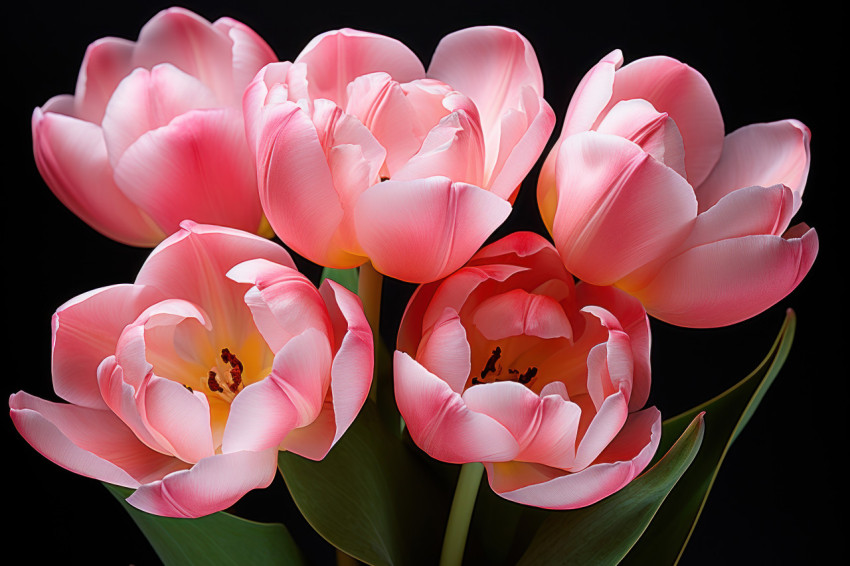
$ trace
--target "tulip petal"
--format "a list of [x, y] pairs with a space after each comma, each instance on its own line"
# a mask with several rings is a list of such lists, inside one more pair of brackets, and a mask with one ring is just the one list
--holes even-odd
[[167, 126], [145, 133], [125, 151], [115, 169], [115, 181], [132, 201], [155, 217], [167, 231], [175, 231], [181, 221], [188, 218], [196, 221], [229, 226], [251, 232], [257, 231], [261, 223], [262, 213], [257, 193], [256, 178], [246, 140], [240, 112], [234, 109], [213, 109], [188, 112], [176, 118]]
[[619, 433], [629, 416], [627, 396], [621, 390], [605, 398], [586, 430], [580, 425], [578, 446], [574, 463], [570, 471], [580, 471], [590, 465]]
[[289, 450], [309, 459], [318, 460], [324, 458], [353, 422], [367, 398], [371, 384], [374, 359], [372, 335], [358, 298], [350, 291], [330, 280], [325, 280], [320, 288], [320, 292], [325, 302], [334, 325], [334, 334], [336, 341], [334, 348], [336, 352], [331, 371], [331, 401], [326, 400], [321, 412], [314, 422], [294, 430], [284, 439], [280, 449]]
[[652, 316], [675, 325], [696, 328], [720, 327], [736, 323], [759, 314], [789, 294], [799, 283], [810, 269], [819, 249], [816, 231], [802, 224], [789, 229], [784, 237], [769, 235], [753, 235], [722, 240], [695, 247], [669, 260], [647, 286], [634, 292]]
[[450, 308], [446, 308], [443, 314], [437, 321], [423, 336], [415, 360], [427, 370], [447, 383], [454, 392], [462, 394], [470, 376], [471, 362], [471, 354], [465, 330], [456, 311]]
[[214, 449], [210, 426], [210, 408], [205, 396], [201, 394], [195, 395], [180, 383], [159, 377], [154, 377], [147, 382], [144, 391], [144, 415], [148, 425], [162, 435], [173, 449], [174, 455], [187, 462], [193, 463], [213, 454]]
[[456, 270], [467, 261], [484, 241], [509, 215], [511, 208], [509, 203], [483, 189], [462, 183], [454, 183], [448, 178], [434, 177], [411, 182], [389, 181], [373, 186], [362, 194], [356, 205], [355, 216], [357, 234], [363, 248], [377, 270], [386, 275], [410, 282], [425, 282], [435, 280]]
[[260, 69], [266, 65], [277, 61], [277, 57], [267, 43], [252, 29], [240, 22], [228, 17], [221, 17], [212, 24], [213, 29], [228, 37], [232, 43], [232, 95], [232, 99], [238, 103], [242, 98], [245, 88], [251, 81]]
[[557, 469], [521, 462], [486, 464], [490, 484], [493, 490], [501, 496], [514, 502], [550, 509], [572, 509], [587, 506], [621, 489], [644, 469], [651, 459], [660, 441], [661, 426], [660, 413], [653, 408], [630, 415], [621, 433], [609, 446], [604, 453], [607, 458], [600, 458], [597, 463], [577, 473], [564, 473]]
[[606, 111], [619, 101], [633, 99], [645, 99], [658, 111], [665, 112], [675, 121], [683, 140], [688, 181], [694, 188], [704, 181], [720, 157], [723, 146], [724, 128], [719, 106], [709, 84], [699, 72], [671, 57], [657, 56], [637, 60], [619, 69], [616, 74], [613, 93]]
[[452, 390], [446, 382], [429, 372], [405, 353], [396, 351], [394, 358], [395, 393], [398, 406], [413, 439], [419, 447], [435, 459], [451, 463], [501, 461], [514, 459], [519, 449], [516, 440], [506, 428], [489, 416], [469, 410], [460, 395]]
[[48, 402], [20, 391], [10, 397], [10, 414], [19, 433], [40, 453], [58, 465], [76, 473], [118, 485], [134, 488], [149, 480], [182, 468], [187, 465], [178, 460], [151, 450], [141, 443], [129, 429], [111, 412], [64, 404]]
[[227, 453], [248, 450], [260, 451], [278, 446], [288, 433], [297, 426], [298, 412], [290, 399], [274, 380], [269, 377], [246, 387], [233, 400], [222, 440], [222, 451]]
[[157, 14], [143, 26], [140, 32], [133, 58], [134, 66], [150, 69], [161, 63], [170, 63], [184, 72], [197, 78], [215, 92], [223, 104], [238, 106], [242, 92], [234, 93], [232, 66], [232, 41], [228, 36], [218, 31], [205, 19], [183, 8], [172, 7]]
[[557, 163], [558, 202], [553, 224], [553, 238], [568, 270], [581, 279], [596, 285], [610, 285], [632, 271], [671, 251], [686, 239], [695, 217], [697, 203], [690, 185], [671, 169], [659, 163], [632, 142], [616, 136], [588, 132], [568, 137], [561, 145]]
[[707, 179], [696, 189], [700, 213], [709, 209], [726, 195], [738, 189], [756, 185], [765, 187], [778, 184], [787, 185], [794, 193], [794, 213], [799, 208], [810, 165], [810, 130], [797, 120], [784, 120], [776, 122], [745, 126], [726, 136], [720, 160]]
[[163, 297], [157, 289], [141, 285], [116, 285], [91, 291], [78, 296], [59, 307], [53, 317], [52, 373], [54, 390], [62, 398], [76, 405], [98, 409], [106, 408], [99, 389], [97, 379], [97, 369], [102, 360], [114, 353], [121, 331], [136, 318], [141, 311]]
[[190, 469], [169, 474], [164, 479], [141, 486], [126, 501], [133, 506], [149, 513], [169, 517], [196, 518], [223, 510], [232, 505], [250, 490], [270, 486], [276, 472], [277, 452], [275, 448], [259, 452], [245, 451], [214, 455], [201, 460]]
[[425, 77], [424, 68], [418, 57], [403, 44], [392, 38], [376, 34], [349, 29], [342, 29], [324, 33], [317, 36], [305, 47], [295, 60], [296, 63], [306, 63], [308, 71], [307, 78], [312, 99], [326, 98], [345, 108], [347, 98], [346, 86], [357, 77], [376, 72], [386, 72], [396, 81], [400, 83], [408, 82]]
[[529, 293], [520, 288], [490, 297], [481, 303], [475, 310], [471, 320], [487, 340], [498, 340], [513, 336], [527, 335], [547, 339], [564, 337], [572, 340], [572, 328], [562, 306], [551, 297]]
[[75, 104], [75, 116], [83, 120], [96, 124], [101, 124], [108, 102], [121, 80], [133, 70], [132, 59], [135, 44], [127, 40], [111, 37], [105, 37], [97, 40], [88, 46], [78, 76], [74, 98]]
[[141, 211], [119, 190], [114, 181], [101, 128], [91, 123], [50, 111], [49, 108], [57, 108], [62, 105], [53, 98], [43, 109], [34, 109], [32, 120], [33, 145], [36, 164], [46, 183], [61, 202], [86, 223], [108, 237], [129, 245], [153, 246], [166, 235], [145, 213]]

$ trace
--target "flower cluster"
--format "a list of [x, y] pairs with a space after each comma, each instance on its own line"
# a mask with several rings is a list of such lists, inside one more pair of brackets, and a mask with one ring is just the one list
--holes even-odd
[[68, 208], [101, 233], [120, 242], [154, 248], [133, 282], [97, 289], [67, 301], [53, 316], [52, 372], [58, 404], [20, 392], [10, 398], [11, 417], [22, 436], [49, 460], [77, 473], [136, 490], [127, 502], [151, 514], [195, 518], [227, 508], [251, 489], [270, 485], [282, 450], [321, 461], [345, 434], [374, 390], [376, 320], [361, 278], [360, 296], [327, 278], [316, 288], [270, 234], [315, 264], [418, 283], [399, 326], [391, 377], [401, 428], [431, 458], [455, 464], [483, 463], [492, 491], [513, 502], [559, 510], [588, 506], [620, 490], [646, 468], [660, 444], [661, 414], [648, 404], [651, 380], [649, 315], [684, 327], [721, 327], [755, 316], [789, 294], [808, 272], [818, 251], [817, 233], [803, 223], [788, 227], [799, 208], [809, 168], [809, 129], [795, 119], [748, 126], [727, 135], [710, 85], [699, 72], [669, 57], [649, 57], [624, 66], [619, 50], [606, 56], [584, 76], [566, 111], [562, 132], [546, 158], [536, 187], [540, 212], [555, 245], [535, 233], [517, 232], [481, 248], [509, 215], [520, 187], [554, 131], [555, 113], [543, 97], [543, 78], [533, 47], [518, 31], [493, 26], [462, 29], [440, 40], [427, 69], [406, 45], [387, 36], [347, 29], [320, 34], [293, 60], [281, 63], [262, 38], [229, 17], [210, 23], [186, 10], [174, 7], [155, 16], [133, 42], [111, 37], [94, 42], [86, 52], [74, 95], [55, 96], [32, 114], [35, 162], [47, 185]]

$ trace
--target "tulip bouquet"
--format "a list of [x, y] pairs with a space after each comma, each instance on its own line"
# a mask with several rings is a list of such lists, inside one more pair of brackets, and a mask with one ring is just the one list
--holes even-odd
[[[148, 250], [137, 272], [65, 299], [52, 317], [51, 370], [56, 402], [20, 391], [10, 397], [10, 416], [19, 434], [43, 456], [67, 470], [104, 482], [166, 564], [198, 563], [303, 564], [327, 561], [329, 548], [338, 564], [674, 564], [681, 558], [722, 462], [787, 358], [796, 323], [791, 310], [763, 361], [731, 387], [684, 411], [662, 415], [653, 383], [650, 318], [685, 329], [726, 327], [757, 316], [787, 296], [805, 278], [819, 250], [816, 230], [792, 221], [800, 208], [810, 164], [810, 130], [796, 119], [754, 124], [726, 133], [719, 105], [705, 76], [677, 59], [657, 55], [624, 63], [624, 53], [615, 49], [585, 72], [566, 107], [549, 105], [535, 48], [520, 32], [501, 26], [464, 27], [440, 39], [427, 65], [398, 38], [347, 28], [319, 33], [295, 57], [280, 56], [250, 27], [227, 16], [212, 22], [182, 7], [158, 12], [132, 40], [109, 37], [90, 43], [73, 94], [55, 96], [34, 110], [31, 123], [34, 161], [47, 186], [68, 209], [106, 238]], [[262, 507], [264, 490], [279, 476], [294, 506], [259, 523], [239, 516], [243, 497]], [[522, 193], [535, 196], [543, 229], [502, 229]], [[295, 523], [309, 524], [310, 535], [297, 536]]]

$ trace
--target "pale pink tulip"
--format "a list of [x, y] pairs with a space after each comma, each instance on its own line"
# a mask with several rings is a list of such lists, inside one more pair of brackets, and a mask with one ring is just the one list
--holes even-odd
[[443, 280], [421, 286], [415, 293], [402, 320], [395, 357], [395, 393], [400, 412], [415, 443], [434, 458], [451, 463], [484, 462], [491, 488], [505, 499], [551, 509], [569, 509], [589, 505], [622, 488], [646, 467], [658, 446], [661, 430], [660, 412], [654, 407], [644, 409], [650, 386], [650, 336], [647, 315], [638, 301], [616, 288], [574, 284], [555, 249], [539, 235], [517, 232], [481, 250], [466, 266]]
[[289, 450], [312, 459], [322, 459], [353, 421], [368, 394], [372, 371], [372, 336], [357, 297], [336, 283], [326, 280], [318, 290], [298, 271], [282, 247], [258, 236], [232, 229], [186, 222], [149, 255], [134, 284], [106, 287], [80, 295], [61, 306], [53, 317], [53, 381], [56, 394], [70, 404], [49, 402], [20, 391], [10, 397], [11, 416], [20, 434], [37, 450], [58, 465], [80, 474], [136, 490], [127, 502], [152, 514], [176, 517], [198, 517], [227, 508], [251, 489], [268, 486], [275, 474], [278, 450]]
[[156, 15], [142, 28], [137, 42], [109, 37], [94, 41], [87, 50], [78, 77], [75, 95], [57, 95], [32, 113], [32, 130], [35, 161], [45, 181], [64, 205], [96, 230], [117, 241], [138, 246], [153, 246], [177, 229], [183, 219], [229, 226], [253, 232], [268, 231], [259, 202], [253, 160], [245, 138], [241, 106], [242, 92], [260, 68], [277, 59], [268, 45], [246, 25], [226, 17], [211, 23], [183, 8], [171, 8]]
[[400, 42], [384, 36], [347, 29], [325, 33], [315, 38], [294, 61], [267, 65], [245, 92], [244, 109], [249, 142], [257, 157], [257, 173], [263, 209], [277, 235], [294, 250], [319, 264], [346, 269], [370, 261], [380, 273], [412, 282], [432, 281], [460, 268], [509, 214], [520, 183], [541, 153], [554, 125], [554, 114], [542, 97], [543, 79], [532, 46], [517, 31], [497, 27], [480, 27], [462, 30], [446, 36], [437, 47], [427, 74], [418, 58]]
[[808, 272], [818, 251], [817, 233], [804, 224], [788, 225], [800, 206], [810, 161], [808, 128], [794, 119], [746, 126], [726, 136], [718, 105], [705, 77], [683, 63], [667, 57], [643, 58], [621, 68], [623, 54], [617, 49], [586, 73], [570, 103], [561, 136], [546, 160], [538, 184], [538, 200], [542, 216], [568, 269], [581, 279], [597, 285], [616, 285], [640, 299], [651, 315], [679, 326], [708, 327], [728, 325], [757, 315], [789, 294]]

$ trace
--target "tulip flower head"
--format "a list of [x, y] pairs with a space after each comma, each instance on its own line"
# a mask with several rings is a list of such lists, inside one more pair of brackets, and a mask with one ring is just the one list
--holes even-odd
[[576, 287], [553, 246], [536, 234], [517, 232], [481, 250], [463, 268], [443, 280], [421, 286], [410, 301], [402, 321], [395, 358], [395, 393], [400, 412], [415, 443], [435, 459], [453, 463], [484, 462], [492, 489], [507, 500], [552, 509], [569, 509], [589, 505], [622, 488], [647, 466], [659, 443], [661, 427], [660, 414], [654, 407], [642, 409], [648, 398], [650, 381], [648, 316], [637, 301], [622, 291], [580, 283]]
[[321, 265], [346, 269], [370, 261], [380, 273], [412, 282], [432, 281], [459, 268], [507, 217], [521, 181], [538, 158], [554, 125], [554, 114], [542, 97], [543, 83], [537, 59], [529, 42], [515, 31], [494, 26], [461, 30], [444, 38], [437, 47], [427, 74], [418, 58], [400, 42], [384, 36], [347, 29], [323, 34], [313, 40], [294, 61], [267, 65], [245, 92], [244, 105], [248, 138], [257, 159], [257, 173], [263, 209], [278, 237], [300, 254]]
[[233, 227], [252, 232], [268, 231], [259, 202], [253, 161], [245, 138], [240, 99], [247, 84], [260, 68], [277, 59], [268, 45], [246, 25], [226, 17], [211, 23], [183, 8], [171, 8], [156, 15], [142, 28], [137, 42], [108, 37], [93, 42], [86, 51], [74, 95], [55, 96], [32, 114], [32, 130], [35, 161], [44, 179], [63, 204], [92, 227], [114, 240], [137, 246], [153, 246], [177, 229], [184, 218]]
[[53, 388], [68, 404], [51, 402], [20, 392], [10, 398], [11, 416], [20, 434], [47, 458], [76, 473], [136, 490], [127, 502], [149, 513], [174, 517], [197, 517], [225, 509], [251, 489], [269, 486], [275, 474], [278, 450], [289, 450], [312, 459], [322, 459], [354, 419], [368, 394], [372, 371], [372, 336], [357, 297], [338, 284], [326, 280], [319, 290], [300, 274], [283, 248], [263, 238], [229, 228], [186, 223], [152, 252], [133, 285], [116, 285], [85, 293], [60, 307], [53, 318]]
[[560, 138], [546, 160], [538, 184], [538, 202], [544, 220], [569, 271], [582, 280], [598, 285], [615, 285], [638, 297], [651, 315], [676, 325], [695, 327], [725, 326], [755, 316], [789, 294], [808, 272], [818, 251], [817, 234], [804, 223], [788, 228], [800, 205], [809, 167], [809, 129], [798, 121], [789, 120], [746, 126], [726, 136], [718, 104], [705, 77], [686, 65], [668, 57], [643, 58], [621, 68], [623, 55], [617, 49], [585, 74], [570, 103]]

